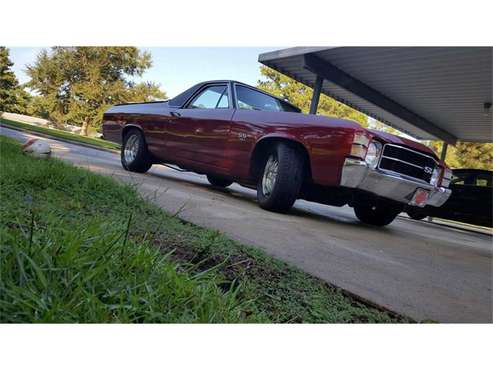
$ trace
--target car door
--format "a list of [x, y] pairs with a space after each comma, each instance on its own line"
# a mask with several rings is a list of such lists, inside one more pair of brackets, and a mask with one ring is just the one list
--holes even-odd
[[219, 173], [225, 170], [225, 149], [228, 138], [233, 110], [231, 102], [229, 84], [225, 83], [205, 85], [181, 108], [172, 110], [167, 130], [165, 143], [167, 151], [172, 151], [177, 160], [188, 164], [197, 165], [208, 170]]
[[230, 170], [234, 177], [247, 179], [250, 174], [250, 156], [256, 143], [259, 138], [268, 132], [270, 126], [265, 122], [277, 122], [275, 126], [279, 129], [284, 116], [290, 112], [299, 112], [296, 108], [270, 95], [240, 83], [233, 82], [234, 94], [234, 101], [236, 109], [232, 121], [229, 138], [228, 155]]
[[459, 221], [470, 214], [471, 207], [470, 202], [474, 200], [468, 190], [474, 181], [474, 176], [472, 173], [465, 171], [454, 172], [450, 187], [452, 193], [446, 203], [440, 207], [434, 207], [432, 214], [434, 216]]
[[482, 171], [477, 174], [475, 181], [475, 185], [473, 190], [475, 199], [473, 213], [473, 220], [476, 224], [489, 227], [493, 227], [493, 217], [492, 213], [493, 201], [493, 173], [488, 171]]

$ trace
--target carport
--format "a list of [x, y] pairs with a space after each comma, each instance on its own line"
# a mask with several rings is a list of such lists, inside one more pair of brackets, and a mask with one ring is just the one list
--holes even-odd
[[441, 158], [445, 158], [447, 144], [455, 145], [457, 141], [484, 142], [493, 142], [492, 84], [493, 74], [492, 68], [493, 48], [487, 47], [296, 47], [259, 54], [259, 62], [292, 78], [314, 89], [310, 109], [310, 114], [316, 114], [320, 95], [323, 93], [375, 119], [421, 140], [440, 140], [444, 142]]

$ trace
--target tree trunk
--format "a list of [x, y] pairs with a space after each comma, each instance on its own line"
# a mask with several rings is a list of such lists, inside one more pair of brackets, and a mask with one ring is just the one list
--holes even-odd
[[87, 136], [88, 134], [88, 122], [86, 121], [84, 121], [81, 128], [80, 135], [83, 136]]

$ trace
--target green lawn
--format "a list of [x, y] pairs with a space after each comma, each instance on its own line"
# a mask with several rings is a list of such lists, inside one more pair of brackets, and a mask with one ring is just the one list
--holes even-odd
[[0, 268], [0, 322], [7, 322], [328, 322], [404, 322], [409, 320], [369, 306], [301, 271], [266, 255], [257, 249], [234, 242], [218, 232], [188, 224], [145, 201], [130, 186], [121, 184], [112, 179], [83, 170], [54, 159], [41, 160], [22, 155], [18, 143], [0, 136]]
[[11, 126], [11, 127], [33, 132], [34, 133], [39, 133], [51, 136], [55, 138], [81, 143], [89, 144], [98, 147], [109, 149], [113, 149], [117, 150], [121, 147], [118, 144], [108, 141], [96, 138], [85, 137], [61, 130], [37, 126], [16, 121], [0, 118], [0, 125]]

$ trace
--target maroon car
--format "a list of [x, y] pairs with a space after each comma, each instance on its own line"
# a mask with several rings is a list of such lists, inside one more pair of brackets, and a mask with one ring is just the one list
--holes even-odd
[[121, 159], [123, 167], [130, 171], [145, 173], [153, 164], [166, 163], [205, 175], [213, 186], [226, 187], [235, 182], [247, 187], [256, 188], [258, 201], [262, 208], [281, 212], [289, 210], [297, 198], [335, 206], [351, 205], [359, 219], [368, 224], [383, 226], [393, 221], [406, 205], [440, 207], [449, 197], [450, 172], [429, 148], [416, 142], [385, 133], [365, 129], [351, 121], [315, 115], [302, 114], [300, 110], [288, 102], [240, 82], [222, 80], [199, 83], [171, 100], [159, 102], [115, 105], [103, 115], [103, 138], [122, 144]]

